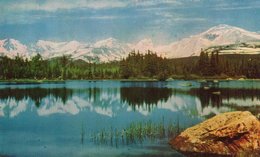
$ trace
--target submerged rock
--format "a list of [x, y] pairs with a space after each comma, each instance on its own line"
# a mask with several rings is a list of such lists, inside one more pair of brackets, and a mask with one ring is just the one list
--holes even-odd
[[260, 150], [260, 123], [257, 118], [247, 111], [241, 112], [240, 110], [235, 112], [231, 112], [220, 114], [197, 125], [187, 129], [178, 136], [170, 141], [171, 146], [175, 149], [183, 152], [196, 153], [200, 153], [226, 155], [236, 155], [240, 153], [244, 154], [246, 152], [254, 152]]

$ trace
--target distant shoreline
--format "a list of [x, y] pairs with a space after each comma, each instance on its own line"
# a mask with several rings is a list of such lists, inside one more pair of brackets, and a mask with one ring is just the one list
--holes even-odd
[[174, 79], [176, 78], [171, 78], [163, 81], [156, 79], [151, 79], [153, 78], [147, 79], [148, 78], [143, 79], [137, 78], [133, 78], [129, 79], [80, 79], [70, 80], [72, 79], [64, 80], [45, 80], [27, 79], [18, 79], [4, 80], [0, 80], [0, 83], [10, 83], [17, 84], [15, 83], [22, 84], [28, 84], [32, 83], [32, 84], [51, 83], [63, 83], [66, 81], [113, 81], [132, 82], [140, 82], [144, 81], [151, 82], [163, 82], [179, 80], [190, 81], [197, 81], [201, 82], [208, 81], [245, 81], [260, 81], [260, 79], [254, 79], [242, 78], [244, 79], [238, 78], [196, 78], [198, 79], [190, 78], [185, 78], [187, 79], [180, 78]]

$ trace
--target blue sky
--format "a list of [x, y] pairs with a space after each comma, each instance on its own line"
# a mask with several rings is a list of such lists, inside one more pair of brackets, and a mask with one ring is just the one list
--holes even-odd
[[226, 24], [244, 28], [248, 30], [257, 32], [260, 31], [260, 1], [254, 0], [152, 0], [148, 1], [144, 0], [54, 0], [0, 0], [0, 39], [9, 38], [14, 38], [25, 43], [35, 42], [39, 40], [65, 41], [76, 40], [84, 42], [91, 42], [112, 37], [118, 39], [123, 42], [136, 42], [141, 39], [146, 38], [151, 38], [154, 42], [159, 44], [172, 42], [180, 39], [203, 31], [213, 26], [220, 24]]

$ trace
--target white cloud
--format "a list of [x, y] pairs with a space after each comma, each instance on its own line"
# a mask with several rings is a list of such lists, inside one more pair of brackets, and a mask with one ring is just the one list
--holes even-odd
[[124, 18], [126, 16], [116, 16], [104, 15], [102, 16], [87, 16], [83, 17], [85, 16], [78, 18], [81, 19], [94, 19], [105, 20], [109, 20], [121, 18]]
[[180, 5], [183, 3], [179, 0], [149, 0], [151, 1], [145, 0], [133, 0], [131, 4], [131, 5], [136, 6], [155, 6], [161, 4], [176, 5]]
[[86, 8], [99, 9], [106, 8], [126, 7], [127, 3], [122, 1], [116, 0], [111, 1], [113, 0], [108, 1], [102, 0], [97, 1], [93, 0], [80, 0], [74, 1], [64, 0], [56, 1], [50, 0], [45, 1], [47, 2], [41, 3], [37, 3], [37, 1], [29, 1], [22, 3], [8, 3], [5, 5], [5, 9], [11, 10], [22, 11], [29, 11], [33, 10], [42, 11], [56, 11], [60, 9], [67, 9]]
[[176, 12], [164, 11], [159, 11], [161, 12], [156, 12], [153, 14], [162, 18], [158, 18], [152, 21], [153, 23], [151, 24], [155, 25], [159, 25], [164, 24], [170, 25], [182, 22], [201, 22], [206, 21], [206, 19], [201, 17], [185, 17], [184, 15], [175, 13]]
[[260, 6], [240, 6], [236, 7], [218, 7], [213, 9], [218, 10], [220, 11], [223, 10], [246, 10], [255, 9], [259, 9], [260, 7]]
[[127, 0], [77, 0], [73, 1], [69, 0], [51, 0], [41, 1], [29, 0], [25, 0], [25, 1], [17, 3], [2, 2], [0, 9], [6, 11], [30, 11], [34, 10], [41, 11], [53, 11], [70, 9], [85, 8], [97, 9], [112, 8], [133, 7], [144, 7], [142, 8], [157, 6], [161, 4], [173, 5], [178, 6], [182, 4], [183, 3], [179, 0]]

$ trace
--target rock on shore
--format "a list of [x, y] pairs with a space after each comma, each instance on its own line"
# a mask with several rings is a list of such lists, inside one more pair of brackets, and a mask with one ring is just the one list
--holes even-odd
[[206, 153], [224, 155], [235, 155], [239, 153], [249, 152], [256, 151], [260, 149], [260, 123], [257, 118], [247, 111], [237, 111], [235, 112], [231, 112], [220, 114], [197, 125], [187, 129], [178, 136], [170, 141], [171, 146], [175, 149], [183, 152], [198, 153]]

